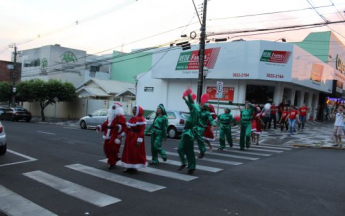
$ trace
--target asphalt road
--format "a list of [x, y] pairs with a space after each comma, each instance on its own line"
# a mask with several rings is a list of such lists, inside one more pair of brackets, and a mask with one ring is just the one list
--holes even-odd
[[[125, 174], [122, 167], [109, 171], [105, 163], [99, 160], [106, 159], [103, 152], [101, 134], [91, 130], [84, 130], [59, 126], [17, 122], [2, 122], [6, 129], [9, 153], [0, 157], [0, 211], [20, 215], [45, 215], [49, 213], [59, 215], [124, 215], [128, 216], [147, 215], [151, 216], [190, 215], [236, 215], [257, 216], [278, 215], [283, 216], [298, 215], [345, 216], [345, 183], [345, 151], [333, 150], [299, 149], [281, 148], [267, 145], [255, 147], [242, 154], [237, 148], [222, 152], [215, 150], [203, 159], [197, 161], [198, 165], [204, 165], [203, 170], [198, 169], [193, 176], [187, 175], [187, 170], [177, 171], [178, 166], [162, 163], [158, 166], [148, 166], [154, 170], [141, 171], [137, 174]], [[176, 151], [178, 140], [167, 140], [163, 146], [169, 153], [168, 162], [178, 161]], [[146, 154], [150, 155], [149, 137], [146, 137]], [[125, 176], [129, 179], [120, 179]], [[164, 173], [158, 171], [169, 171]], [[130, 182], [140, 180], [140, 182]]]

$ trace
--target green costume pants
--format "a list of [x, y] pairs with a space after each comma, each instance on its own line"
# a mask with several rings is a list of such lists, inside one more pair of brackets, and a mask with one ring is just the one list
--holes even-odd
[[200, 154], [201, 152], [205, 153], [206, 151], [206, 145], [204, 139], [203, 140], [203, 135], [205, 131], [205, 128], [199, 127], [198, 126], [196, 138], [199, 150], [200, 150]]
[[162, 135], [158, 132], [153, 131], [153, 132], [151, 135], [151, 149], [152, 159], [152, 163], [157, 164], [159, 164], [158, 155], [158, 154], [161, 155], [162, 158], [165, 159], [167, 158], [167, 156], [164, 150], [163, 148], [162, 150], [162, 139], [163, 141]]
[[196, 167], [196, 162], [194, 150], [194, 135], [192, 131], [193, 130], [188, 129], [188, 130], [183, 131], [178, 147], [178, 152], [182, 165], [187, 165], [186, 163], [185, 154], [187, 157], [188, 164], [187, 168], [190, 169], [195, 169]]
[[231, 127], [227, 127], [225, 128], [220, 128], [220, 139], [219, 137], [220, 145], [220, 149], [224, 149], [225, 147], [225, 138], [230, 146], [231, 147], [233, 146], [232, 135], [231, 131]]
[[244, 150], [245, 144], [248, 149], [250, 146], [251, 130], [251, 121], [245, 121], [241, 122], [240, 141], [240, 148]]

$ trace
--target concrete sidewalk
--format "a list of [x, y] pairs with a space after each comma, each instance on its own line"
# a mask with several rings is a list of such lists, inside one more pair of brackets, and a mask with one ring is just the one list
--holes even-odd
[[[267, 144], [281, 146], [306, 147], [314, 148], [337, 149], [341, 149], [338, 147], [333, 147], [334, 141], [333, 132], [334, 122], [318, 122], [315, 121], [311, 122], [307, 122], [305, 126], [304, 130], [297, 130], [298, 126], [296, 123], [296, 132], [292, 135], [285, 131], [281, 132], [280, 125], [277, 125], [277, 129], [270, 129], [264, 130], [260, 136], [259, 144]], [[239, 127], [235, 126], [232, 131], [234, 136], [235, 142], [238, 142], [240, 133]], [[343, 144], [343, 149], [345, 149], [345, 144]]]

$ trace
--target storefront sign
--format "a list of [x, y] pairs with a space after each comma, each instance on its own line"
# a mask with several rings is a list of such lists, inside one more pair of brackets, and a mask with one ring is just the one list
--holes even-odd
[[[221, 98], [219, 98], [220, 101], [233, 101], [234, 97], [234, 88], [232, 87], [223, 87], [223, 97]], [[216, 86], [212, 87], [208, 86], [206, 91], [209, 95], [209, 99], [212, 100], [219, 100], [216, 97], [217, 92], [217, 88]]]
[[261, 57], [260, 61], [267, 62], [277, 63], [286, 64], [290, 58], [291, 52], [285, 51], [268, 50], [264, 50]]
[[337, 55], [336, 60], [336, 69], [342, 73], [345, 73], [345, 63], [342, 63], [344, 62], [340, 59], [339, 55]]
[[320, 83], [322, 79], [323, 70], [324, 66], [319, 64], [313, 63], [311, 74], [310, 80], [311, 79], [313, 81]]
[[[176, 70], [198, 70], [199, 68], [199, 50], [194, 50], [196, 51], [192, 51], [184, 52], [180, 53], [176, 67]], [[205, 55], [204, 66], [208, 68], [209, 69], [213, 69], [217, 60], [219, 52], [220, 52], [220, 47], [217, 48], [205, 49]]]

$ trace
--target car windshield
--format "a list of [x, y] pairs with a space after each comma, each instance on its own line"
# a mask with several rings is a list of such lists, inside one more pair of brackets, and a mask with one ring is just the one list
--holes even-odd
[[189, 118], [190, 114], [190, 113], [185, 112], [181, 112], [180, 114], [182, 118], [187, 119]]
[[26, 112], [27, 110], [23, 108], [14, 108], [15, 111]]

